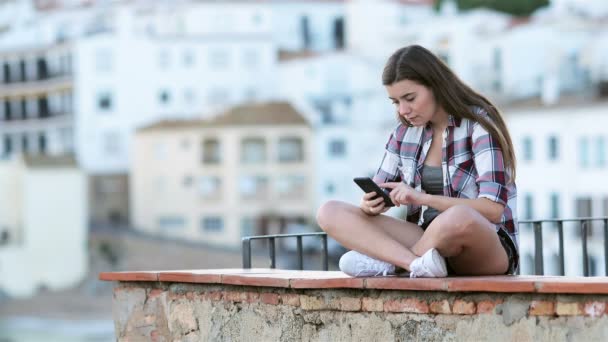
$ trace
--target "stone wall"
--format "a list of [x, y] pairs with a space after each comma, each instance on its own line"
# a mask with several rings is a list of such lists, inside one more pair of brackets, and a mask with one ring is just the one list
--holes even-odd
[[117, 341], [389, 341], [600, 341], [608, 338], [608, 316], [606, 312], [607, 295], [516, 293], [481, 293], [358, 289], [297, 289], [268, 287], [150, 282], [118, 282], [114, 292], [112, 303]]

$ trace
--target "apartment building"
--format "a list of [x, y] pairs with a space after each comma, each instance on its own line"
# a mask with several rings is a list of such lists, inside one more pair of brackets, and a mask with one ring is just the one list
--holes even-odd
[[312, 224], [315, 211], [314, 204], [314, 155], [311, 125], [287, 102], [263, 102], [237, 106], [212, 119], [163, 121], [141, 128], [136, 132], [133, 145], [133, 161], [130, 174], [132, 221], [136, 228], [149, 234], [236, 248], [240, 243], [240, 236], [285, 232], [292, 226]]
[[30, 297], [40, 290], [59, 290], [74, 287], [85, 277], [88, 269], [87, 234], [88, 230], [87, 226], [86, 175], [77, 167], [73, 157], [65, 156], [26, 156], [20, 155], [8, 160], [0, 160], [0, 240], [0, 293], [13, 297]]
[[0, 52], [0, 64], [2, 68], [0, 73], [0, 155], [4, 158], [16, 153], [51, 155], [68, 154], [73, 152], [74, 113], [73, 106], [74, 79], [72, 71], [72, 50], [68, 44], [56, 44], [49, 47], [13, 50]]
[[[586, 97], [578, 99], [570, 97], [551, 107], [541, 106], [540, 99], [506, 107], [503, 111], [510, 130], [517, 158], [518, 216], [520, 220], [561, 219], [608, 216], [608, 186], [605, 181], [608, 164], [608, 134], [605, 129], [608, 124], [605, 113], [608, 109], [608, 103], [604, 100]], [[580, 222], [569, 222], [564, 224], [565, 270], [568, 275], [583, 275], [581, 230]], [[591, 225], [588, 235], [589, 267], [590, 275], [605, 275], [603, 221], [597, 221]], [[558, 234], [555, 225], [547, 224], [543, 229], [543, 245], [545, 270], [546, 274], [558, 274]], [[532, 225], [521, 225], [520, 239], [522, 274], [532, 274], [534, 269], [534, 238]]]

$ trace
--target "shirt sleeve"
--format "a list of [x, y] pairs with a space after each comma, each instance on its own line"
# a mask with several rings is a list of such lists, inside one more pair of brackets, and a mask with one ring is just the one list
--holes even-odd
[[506, 206], [508, 199], [508, 190], [506, 184], [506, 173], [503, 154], [498, 141], [492, 137], [485, 128], [477, 122], [473, 125], [472, 141], [475, 167], [478, 174], [476, 181], [479, 187], [479, 193], [478, 198], [486, 198]]
[[379, 167], [373, 178], [374, 182], [378, 183], [378, 184], [386, 182], [397, 182], [401, 181], [399, 170], [401, 159], [399, 154], [401, 142], [397, 137], [399, 133], [401, 125], [391, 134], [386, 145], [386, 149]]

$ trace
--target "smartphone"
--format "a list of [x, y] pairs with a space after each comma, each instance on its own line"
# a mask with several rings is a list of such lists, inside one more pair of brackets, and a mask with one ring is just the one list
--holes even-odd
[[[379, 196], [383, 197], [385, 206], [387, 207], [391, 207], [395, 206], [390, 197], [387, 190], [380, 188], [371, 178], [367, 177], [358, 177], [353, 179], [354, 182], [366, 193], [374, 192]], [[374, 199], [378, 197], [376, 196]]]

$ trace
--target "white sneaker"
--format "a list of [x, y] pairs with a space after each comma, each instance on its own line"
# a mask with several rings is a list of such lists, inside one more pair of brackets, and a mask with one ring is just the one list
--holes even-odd
[[421, 257], [415, 258], [410, 265], [410, 278], [438, 278], [447, 276], [447, 269], [445, 257], [444, 259], [435, 248], [431, 248], [425, 253]]
[[350, 276], [357, 277], [369, 277], [382, 275], [383, 276], [391, 275], [395, 274], [395, 266], [389, 263], [380, 260], [374, 259], [368, 256], [355, 251], [349, 251], [340, 258], [339, 265], [340, 270]]

